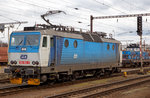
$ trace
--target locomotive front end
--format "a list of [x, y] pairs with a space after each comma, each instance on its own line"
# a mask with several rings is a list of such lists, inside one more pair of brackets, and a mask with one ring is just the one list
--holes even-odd
[[11, 83], [16, 84], [22, 84], [24, 82], [33, 85], [39, 85], [40, 83], [40, 57], [39, 53], [40, 37], [40, 32], [13, 32], [10, 37], [9, 47], [8, 52], [8, 62], [9, 66], [6, 70], [5, 68], [5, 73], [10, 73], [11, 75], [11, 80], [10, 78]]

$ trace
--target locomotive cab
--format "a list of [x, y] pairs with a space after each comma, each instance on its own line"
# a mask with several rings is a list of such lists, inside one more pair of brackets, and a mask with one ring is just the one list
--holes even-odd
[[48, 66], [48, 62], [50, 64], [49, 60], [50, 50], [50, 40], [54, 41], [53, 40], [53, 38], [52, 38], [48, 35], [41, 35], [41, 33], [39, 32], [13, 32], [10, 37], [9, 47], [8, 52], [8, 60], [9, 68], [5, 69], [5, 73], [11, 73], [12, 75], [11, 79], [11, 83], [16, 84], [21, 84], [24, 82], [25, 82], [32, 85], [39, 85], [40, 83], [40, 72], [41, 66], [44, 67]]
[[20, 33], [22, 32], [18, 33], [18, 32], [16, 33], [12, 33], [10, 37], [10, 41], [8, 53], [9, 53], [9, 64], [12, 66], [37, 66], [41, 65], [39, 63], [39, 50], [40, 46], [39, 48], [40, 42], [40, 34], [39, 32], [25, 33]]

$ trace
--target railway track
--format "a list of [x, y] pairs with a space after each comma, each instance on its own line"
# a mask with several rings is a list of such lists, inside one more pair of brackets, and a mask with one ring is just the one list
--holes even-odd
[[4, 79], [0, 80], [1, 85], [3, 83], [9, 83], [11, 81], [8, 79]]
[[[88, 78], [84, 79], [80, 79], [75, 81], [70, 81], [61, 83], [57, 83], [53, 85], [49, 84], [44, 84], [37, 86], [32, 86], [24, 84], [22, 85], [9, 86], [5, 87], [1, 87], [0, 90], [0, 96], [4, 96], [17, 93], [28, 91], [31, 91], [39, 89], [51, 88], [67, 86], [75, 84], [77, 84], [91, 81], [98, 80], [97, 78]], [[121, 76], [123, 75], [123, 72], [119, 73], [112, 74], [111, 76], [104, 76], [100, 78], [102, 79], [114, 77]], [[138, 70], [131, 70], [126, 73], [130, 74], [134, 74], [140, 71]], [[150, 69], [150, 68], [146, 68], [148, 69], [145, 69], [145, 71], [149, 71]]]
[[[12, 86], [8, 86], [0, 88], [0, 96], [8, 95], [12, 94], [25, 90], [26, 89], [30, 89], [25, 87], [27, 87], [27, 85], [10, 85]], [[23, 89], [22, 90], [22, 88], [23, 88]]]
[[78, 90], [68, 92], [59, 94], [52, 96], [48, 96], [45, 98], [95, 98], [103, 96], [105, 96], [114, 92], [125, 89], [130, 88], [134, 86], [137, 86], [144, 83], [150, 82], [150, 75], [145, 75], [140, 77], [124, 80], [115, 82], [102, 85], [97, 85], [92, 87], [86, 88], [85, 88]]

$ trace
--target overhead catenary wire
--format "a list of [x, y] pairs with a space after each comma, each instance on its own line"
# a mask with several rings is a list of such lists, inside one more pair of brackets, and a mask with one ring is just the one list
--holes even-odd
[[14, 21], [19, 22], [19, 20], [14, 19], [1, 15], [0, 16], [1, 17], [6, 18], [6, 19]]
[[[48, 9], [48, 8], [40, 6], [39, 5], [26, 2], [19, 0], [15, 0], [17, 1], [31, 5], [44, 8], [44, 9]], [[89, 19], [85, 18], [84, 18], [73, 15], [69, 14], [67, 14], [78, 18], [81, 18], [87, 20]], [[121, 10], [119, 10], [114, 8], [115, 10], [119, 11]], [[112, 7], [107, 5], [107, 4], [103, 4], [106, 5], [109, 7]], [[47, 0], [46, 0], [47, 2], [52, 2]], [[121, 11], [123, 14], [124, 12]], [[53, 6], [52, 8], [54, 8]], [[96, 1], [97, 0], [95, 0], [95, 1]], [[54, 2], [53, 1], [53, 3], [54, 3]], [[99, 3], [100, 3], [100, 2], [99, 1]], [[44, 1], [45, 1], [45, 0], [44, 0]]]
[[109, 5], [103, 2], [103, 3], [99, 1], [95, 0], [92, 0], [100, 4], [111, 8], [122, 13], [127, 14], [127, 13], [120, 10], [111, 6], [112, 5]]
[[16, 0], [16, 1], [24, 3], [30, 5], [35, 6], [40, 8], [44, 8], [44, 9], [48, 10], [49, 8], [38, 5], [32, 3], [26, 2], [20, 0]]
[[[27, 20], [23, 18], [24, 19], [18, 20], [7, 17], [8, 15], [7, 14], [10, 13], [8, 14], [10, 15], [11, 14], [17, 16], [15, 15], [25, 17], [30, 19], [33, 18], [34, 20], [34, 17], [29, 17], [22, 14], [14, 13], [14, 12], [4, 11], [1, 9], [0, 10], [2, 12], [4, 12], [6, 13], [6, 14], [7, 15], [3, 15], [0, 16], [9, 20], [16, 21], [17, 22], [23, 20]], [[6, 12], [9, 12], [7, 13]], [[40, 20], [40, 17], [39, 18]]]
[[125, 0], [120, 0], [124, 2], [130, 6], [133, 5], [131, 6], [140, 10], [143, 9], [141, 10], [145, 10], [145, 9], [134, 4]]
[[[48, 10], [50, 9], [46, 7], [42, 7], [38, 5], [26, 2], [18, 0], [16, 0], [16, 1], [24, 3], [29, 5], [33, 5], [34, 6], [43, 8]], [[79, 18], [86, 19], [87, 21], [87, 18], [85, 18], [77, 16], [70, 14], [67, 13], [67, 15], [73, 16]], [[50, 8], [57, 9], [53, 7], [52, 7]]]
[[128, 14], [127, 13], [120, 10], [114, 7], [112, 7], [112, 6], [101, 2], [97, 0], [92, 0], [102, 5], [109, 7], [114, 10], [118, 11], [124, 14]]
[[[122, 1], [129, 5], [129, 6], [133, 5], [131, 6], [140, 10], [144, 10], [144, 11], [146, 10], [142, 7], [137, 6], [137, 5], [132, 3], [125, 0], [120, 0]], [[142, 22], [146, 23], [150, 24], [150, 23], [144, 21]]]
[[[116, 27], [115, 26], [107, 24], [102, 23], [103, 25], [107, 25], [112, 27]], [[84, 19], [89, 21], [90, 20], [86, 18], [82, 18]], [[80, 16], [79, 18], [81, 18]], [[73, 14], [73, 16], [74, 16], [74, 15]], [[118, 27], [117, 26], [117, 28], [118, 28]], [[121, 27], [121, 29], [122, 29], [122, 28]]]
[[[12, 9], [21, 11], [25, 10], [17, 7], [11, 6], [9, 5], [5, 6], [1, 5], [3, 6], [0, 6], [2, 9], [4, 7], [8, 9], [9, 7], [12, 11]], [[38, 14], [42, 14], [39, 12], [30, 10], [30, 12]], [[19, 14], [18, 12], [17, 14]], [[1, 10], [1, 9], [0, 8], [0, 10]], [[6, 11], [6, 10], [5, 9], [5, 11]]]
[[[67, 14], [77, 18], [83, 19], [87, 21], [89, 21], [89, 19], [87, 18], [82, 17], [75, 15]], [[39, 9], [41, 6], [37, 4], [34, 4], [26, 2], [26, 4], [28, 4], [32, 6], [37, 6]], [[22, 1], [19, 3], [24, 2], [25, 2], [25, 1], [17, 0], [18, 1]], [[44, 9], [48, 9], [48, 7], [44, 7]], [[111, 7], [113, 6], [109, 6], [107, 7]], [[23, 15], [23, 16], [27, 17], [24, 15]], [[49, 0], [45, 0], [47, 1]], [[106, 3], [105, 5], [107, 5]], [[109, 24], [108, 26], [110, 26]], [[117, 26], [116, 28], [118, 28]], [[15, 14], [14, 13], [14, 15], [15, 15]], [[114, 27], [115, 27], [115, 26], [114, 25]]]

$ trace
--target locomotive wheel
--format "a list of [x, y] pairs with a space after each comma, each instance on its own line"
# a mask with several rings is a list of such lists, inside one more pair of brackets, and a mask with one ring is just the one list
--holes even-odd
[[117, 73], [120, 73], [122, 71], [120, 70], [122, 69], [118, 68], [116, 69]]
[[69, 76], [66, 74], [60, 74], [59, 79], [61, 80], [59, 81], [65, 82], [69, 80]]
[[75, 81], [77, 78], [76, 74], [75, 74], [71, 76], [71, 81]]
[[66, 82], [66, 80], [67, 82], [66, 77], [65, 77], [61, 79], [63, 81], [61, 82]]
[[104, 75], [106, 76], [110, 76], [111, 74], [111, 72], [107, 70], [108, 71], [105, 71]]
[[44, 82], [46, 82], [48, 78], [47, 79], [47, 75], [42, 75], [41, 77], [41, 81]]
[[97, 78], [101, 78], [103, 71], [101, 70], [99, 71], [98, 71], [93, 75]]
[[74, 81], [78, 78], [77, 77], [73, 75], [71, 80]]
[[94, 76], [97, 78], [100, 78], [101, 76], [102, 75], [98, 72], [97, 74], [96, 72]]

